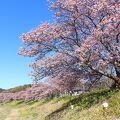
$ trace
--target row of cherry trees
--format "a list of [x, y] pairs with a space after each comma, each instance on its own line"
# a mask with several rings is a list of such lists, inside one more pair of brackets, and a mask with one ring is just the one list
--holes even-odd
[[35, 61], [29, 66], [32, 67], [31, 77], [32, 76], [36, 82], [36, 83], [44, 79], [44, 82], [52, 85], [52, 88], [58, 89], [61, 91], [68, 90], [77, 85], [82, 83], [81, 80], [84, 80], [84, 82], [88, 82], [92, 84], [93, 82], [98, 81], [104, 76], [114, 81], [113, 87], [120, 87], [120, 8], [120, 4], [119, 0], [50, 0], [50, 10], [53, 10], [55, 14], [55, 23], [50, 23], [46, 22], [42, 24], [35, 29], [29, 32], [22, 35], [21, 38], [23, 40], [24, 46], [20, 50], [19, 54], [25, 56], [31, 57], [35, 57]]
[[29, 88], [28, 88], [25, 90], [13, 93], [11, 92], [4, 92], [0, 93], [0, 102], [7, 102], [15, 100], [21, 100], [26, 101], [35, 100], [39, 100], [45, 98], [50, 98], [54, 96], [52, 95], [57, 95], [57, 91], [58, 91], [57, 89], [50, 87], [52, 86], [47, 85], [40, 83], [42, 84], [36, 85], [38, 86], [33, 86]]

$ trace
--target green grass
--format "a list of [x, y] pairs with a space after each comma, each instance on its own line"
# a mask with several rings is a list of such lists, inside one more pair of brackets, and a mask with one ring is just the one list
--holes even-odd
[[[5, 118], [9, 117], [9, 115], [12, 109], [17, 109], [18, 113], [18, 117], [15, 119], [12, 120], [120, 120], [120, 90], [113, 90], [115, 91], [107, 90], [100, 90], [102, 91], [97, 91], [88, 93], [78, 96], [66, 96], [62, 98], [56, 98], [47, 100], [35, 101], [30, 101], [26, 102], [20, 101], [15, 101], [11, 102], [1, 105], [0, 106], [0, 120], [5, 120]], [[102, 102], [106, 100], [109, 104], [109, 106], [107, 110], [105, 112], [102, 107]], [[71, 109], [70, 105], [74, 105], [74, 109]], [[2, 111], [4, 112], [1, 113], [1, 110]]]

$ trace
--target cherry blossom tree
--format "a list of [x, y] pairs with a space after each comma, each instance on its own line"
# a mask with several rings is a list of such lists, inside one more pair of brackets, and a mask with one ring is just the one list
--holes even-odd
[[50, 0], [50, 10], [53, 10], [55, 14], [55, 23], [48, 23], [46, 22], [42, 24], [35, 29], [29, 32], [22, 35], [21, 38], [25, 46], [21, 48], [19, 54], [24, 56], [35, 57], [34, 63], [30, 65], [33, 69], [31, 76], [34, 76], [35, 81], [39, 81], [46, 77], [45, 83], [46, 82], [51, 85], [55, 88], [59, 88], [63, 90], [66, 89], [70, 89], [72, 85], [75, 86], [78, 82], [80, 85], [80, 80], [83, 79], [87, 81], [97, 81], [104, 76], [109, 78], [114, 81], [113, 87], [120, 87], [120, 8], [120, 4], [119, 0], [54, 0]]
[[28, 88], [25, 90], [24, 90], [17, 92], [11, 93], [13, 92], [4, 92], [0, 93], [0, 102], [7, 102], [15, 100], [29, 101], [34, 100], [38, 100], [47, 98], [51, 98], [52, 96], [57, 94], [57, 89], [56, 89], [53, 87], [49, 85], [44, 83], [44, 84], [42, 83], [40, 83], [35, 86], [33, 85], [32, 87]]

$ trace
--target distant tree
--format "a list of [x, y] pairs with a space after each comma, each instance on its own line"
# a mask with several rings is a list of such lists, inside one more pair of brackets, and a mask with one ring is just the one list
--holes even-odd
[[1, 88], [0, 89], [0, 93], [6, 90]]
[[73, 85], [82, 79], [93, 82], [100, 80], [102, 76], [108, 77], [114, 81], [114, 87], [120, 87], [120, 8], [120, 4], [119, 0], [55, 0], [53, 1], [49, 1], [51, 6], [50, 8], [55, 12], [55, 20], [54, 24], [46, 23], [42, 24], [35, 29], [30, 32], [26, 33], [21, 36], [25, 46], [21, 48], [19, 54], [24, 55], [22, 56], [36, 57], [35, 62], [30, 66], [34, 69], [31, 74], [37, 82], [45, 77], [46, 77], [46, 81], [55, 87], [60, 87], [60, 89], [70, 89], [66, 87]]
[[19, 86], [5, 90], [8, 92], [14, 93], [17, 92], [21, 91], [26, 90], [26, 89], [31, 87], [31, 84], [27, 84], [25, 85]]

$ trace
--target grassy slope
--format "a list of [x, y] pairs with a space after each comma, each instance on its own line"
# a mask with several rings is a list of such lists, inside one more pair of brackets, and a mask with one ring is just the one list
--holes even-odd
[[[31, 101], [29, 102], [15, 101], [2, 105], [0, 105], [0, 120], [116, 120], [120, 120], [120, 91], [113, 91], [105, 90], [103, 91], [87, 93], [86, 94], [75, 97], [65, 96], [67, 97], [61, 98], [56, 98], [52, 100], [41, 101], [37, 102]], [[104, 100], [107, 100], [109, 104], [109, 108], [104, 113], [103, 110], [102, 105], [101, 105]], [[70, 105], [74, 105], [74, 109], [72, 109], [71, 110]], [[13, 114], [15, 110], [16, 118]]]

